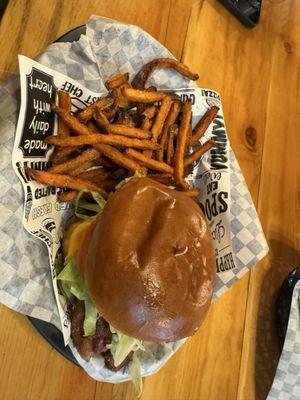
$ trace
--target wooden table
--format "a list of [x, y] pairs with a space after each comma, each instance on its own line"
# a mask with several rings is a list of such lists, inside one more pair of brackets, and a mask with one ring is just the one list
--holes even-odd
[[[300, 2], [289, 0], [264, 0], [260, 24], [253, 30], [246, 29], [215, 0], [196, 1], [192, 0], [64, 0], [10, 0], [0, 27], [1, 56], [0, 61], [0, 76], [3, 78], [17, 69], [17, 53], [34, 57], [56, 38], [72, 28], [85, 23], [91, 14], [102, 15], [140, 26], [156, 38], [194, 70], [200, 73], [200, 84], [221, 92], [227, 127], [231, 142], [259, 213], [270, 247], [269, 255], [213, 305], [204, 324], [198, 333], [184, 345], [159, 373], [146, 379], [142, 399], [151, 400], [264, 399], [272, 381], [279, 355], [274, 324], [274, 304], [277, 289], [285, 276], [299, 261], [300, 238], [299, 221], [300, 160], [299, 141], [300, 111], [300, 79], [299, 62], [300, 40]], [[0, 399], [91, 400], [134, 399], [132, 385], [128, 383], [114, 385], [95, 382], [80, 369], [63, 358], [42, 339], [25, 317], [0, 306]]]

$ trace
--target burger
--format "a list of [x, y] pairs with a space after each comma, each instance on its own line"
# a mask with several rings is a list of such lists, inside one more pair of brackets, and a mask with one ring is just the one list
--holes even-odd
[[213, 242], [208, 223], [196, 201], [184, 194], [146, 177], [137, 178], [133, 177], [114, 192], [96, 215], [74, 223], [70, 227], [63, 243], [65, 262], [58, 279], [71, 299], [70, 305], [71, 335], [73, 342], [81, 356], [87, 361], [92, 357], [103, 357], [107, 368], [116, 371], [138, 361], [138, 355], [145, 350], [148, 343], [164, 343], [173, 342], [189, 337], [195, 333], [205, 318], [211, 303], [215, 279], [215, 256]]

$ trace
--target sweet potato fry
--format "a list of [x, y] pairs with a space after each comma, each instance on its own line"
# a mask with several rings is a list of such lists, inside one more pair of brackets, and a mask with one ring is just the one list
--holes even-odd
[[195, 151], [187, 157], [184, 161], [184, 165], [185, 169], [187, 167], [195, 161], [199, 160], [202, 155], [212, 148], [215, 144], [213, 140], [210, 139], [204, 143], [199, 149]]
[[118, 87], [112, 90], [111, 94], [114, 99], [115, 103], [118, 108], [124, 109], [128, 109], [130, 104], [130, 103], [129, 99], [125, 96], [124, 95], [123, 90], [127, 89], [128, 87], [130, 90], [131, 86], [127, 83], [125, 83]]
[[141, 125], [141, 129], [146, 131], [150, 131], [151, 128], [153, 124], [153, 120], [151, 120], [147, 118], [146, 118], [142, 121]]
[[121, 124], [109, 124], [106, 128], [109, 133], [119, 135], [125, 136], [133, 138], [144, 139], [149, 139], [151, 136], [150, 132], [139, 128], [131, 127]]
[[113, 105], [103, 110], [103, 112], [106, 117], [109, 121], [112, 121], [115, 117], [116, 114], [119, 109], [119, 107], [118, 105], [114, 103]]
[[158, 161], [152, 159], [141, 153], [130, 148], [126, 150], [126, 154], [131, 157], [135, 160], [139, 162], [144, 166], [151, 169], [164, 172], [169, 174], [173, 174], [174, 171], [172, 167], [165, 163]]
[[186, 187], [184, 179], [184, 160], [186, 145], [187, 140], [190, 127], [191, 119], [191, 115], [192, 105], [190, 101], [186, 101], [183, 106], [183, 112], [181, 121], [177, 137], [175, 153], [174, 158], [174, 177], [176, 182], [184, 188]]
[[151, 119], [154, 118], [157, 113], [157, 109], [158, 110], [156, 106], [154, 105], [152, 105], [148, 107], [141, 113], [143, 117]]
[[122, 90], [123, 95], [130, 101], [132, 102], [151, 103], [157, 102], [162, 100], [166, 95], [165, 93], [157, 92], [150, 92], [142, 90], [139, 90], [133, 89], [129, 87], [124, 87]]
[[109, 124], [110, 123], [105, 114], [97, 107], [95, 107], [93, 111], [93, 117], [98, 127], [103, 130], [106, 131], [106, 128]]
[[134, 172], [136, 171], [145, 174], [145, 169], [138, 163], [115, 148], [111, 146], [104, 144], [98, 144], [93, 146], [104, 155], [118, 165], [130, 171]]
[[106, 81], [105, 84], [106, 87], [109, 91], [118, 87], [127, 82], [128, 82], [129, 78], [129, 74], [128, 72], [126, 73], [122, 73], [114, 76]]
[[[165, 121], [170, 109], [172, 102], [170, 98], [166, 96], [163, 100], [160, 108], [157, 114], [154, 122], [151, 129], [152, 138], [150, 139], [155, 143], [156, 143], [162, 131]], [[143, 153], [146, 157], [151, 158], [153, 153], [151, 150], [147, 150]]]
[[84, 124], [80, 122], [77, 118], [73, 116], [69, 113], [64, 110], [63, 110], [54, 104], [52, 104], [51, 107], [52, 109], [73, 131], [80, 135], [89, 135], [90, 131], [88, 127]]
[[77, 176], [86, 171], [90, 168], [100, 165], [102, 161], [102, 157], [97, 157], [99, 158], [94, 158], [96, 159], [86, 161], [76, 168], [68, 172], [68, 175], [73, 176]]
[[48, 136], [44, 141], [47, 143], [63, 147], [68, 146], [72, 146], [93, 145], [102, 143], [112, 145], [124, 147], [131, 147], [141, 149], [149, 149], [154, 150], [159, 149], [160, 145], [149, 140], [145, 140], [125, 137], [126, 136], [107, 134], [94, 134], [93, 134], [70, 137], [65, 139], [61, 139], [56, 136]]
[[[58, 94], [58, 101], [59, 107], [69, 113], [71, 112], [71, 101], [69, 93], [68, 93], [64, 91], [59, 91]], [[58, 118], [58, 124], [57, 135], [61, 137], [66, 137], [70, 136], [70, 129], [61, 118]], [[67, 155], [72, 153], [72, 149], [68, 150], [64, 150], [64, 152], [63, 153], [61, 149], [54, 149], [53, 153], [51, 154], [50, 161], [55, 162], [57, 162], [62, 159]]]
[[159, 58], [151, 61], [144, 65], [136, 75], [132, 82], [132, 87], [138, 89], [144, 89], [147, 81], [150, 76], [156, 69], [167, 68], [172, 68], [184, 76], [192, 80], [197, 80], [199, 77], [199, 75], [191, 72], [187, 66], [176, 60], [169, 58]]
[[[59, 107], [69, 113], [71, 112], [71, 101], [69, 93], [64, 91], [59, 91], [58, 94], [58, 101]], [[68, 125], [66, 125], [64, 121], [60, 118], [58, 118], [58, 126], [57, 135], [60, 137], [66, 137], [70, 136], [70, 129]]]
[[197, 197], [199, 195], [200, 191], [199, 189], [188, 189], [190, 190], [186, 190], [182, 192], [189, 197]]
[[78, 114], [78, 118], [81, 122], [86, 123], [93, 118], [93, 109], [96, 107], [101, 108], [99, 109], [103, 110], [113, 105], [114, 101], [110, 96], [106, 96], [106, 97], [99, 98], [98, 100], [91, 105], [87, 107], [82, 111]]
[[193, 134], [190, 141], [190, 145], [192, 145], [198, 142], [205, 133], [212, 122], [216, 116], [219, 110], [219, 108], [215, 106], [212, 106], [205, 114], [197, 124], [193, 131]]
[[108, 172], [106, 171], [102, 168], [97, 168], [87, 171], [85, 171], [78, 175], [78, 178], [83, 179], [85, 179], [89, 181], [94, 182], [94, 180], [100, 181], [101, 180], [107, 180], [111, 176], [111, 172]]
[[178, 127], [177, 125], [173, 125], [170, 129], [169, 135], [166, 152], [166, 163], [170, 165], [172, 162], [174, 154], [174, 137], [176, 137], [178, 133]]
[[79, 148], [77, 147], [66, 147], [62, 148], [55, 148], [51, 156], [50, 160], [55, 164], [66, 161], [71, 155], [78, 152]]
[[105, 198], [109, 197], [108, 196], [107, 192], [101, 188], [94, 184], [88, 181], [77, 178], [72, 177], [68, 175], [58, 174], [54, 174], [49, 172], [31, 169], [32, 168], [27, 168], [26, 171], [33, 179], [43, 184], [50, 186], [63, 187], [78, 191], [86, 189], [87, 190], [95, 191], [100, 194]]
[[129, 127], [135, 127], [136, 123], [135, 122], [135, 117], [127, 112], [124, 112], [124, 110], [120, 110], [114, 122], [114, 123], [119, 124], [125, 125]]
[[162, 134], [160, 138], [160, 142], [161, 148], [156, 152], [156, 156], [157, 160], [162, 161], [163, 161], [164, 157], [164, 150], [166, 149], [167, 139], [170, 132], [171, 127], [174, 125], [178, 117], [180, 110], [180, 103], [178, 102], [173, 102], [171, 106], [167, 117], [164, 125]]
[[78, 194], [78, 191], [74, 190], [70, 190], [72, 191], [65, 192], [58, 194], [57, 199], [60, 202], [73, 202], [76, 198]]
[[151, 129], [152, 139], [153, 142], [157, 142], [158, 139], [162, 132], [163, 127], [168, 114], [171, 106], [172, 102], [170, 98], [166, 96], [163, 100], [160, 108], [157, 114], [154, 122]]
[[66, 173], [70, 174], [75, 168], [75, 170], [83, 164], [88, 161], [91, 161], [97, 158], [99, 158], [100, 154], [96, 149], [91, 148], [84, 151], [76, 157], [66, 161], [60, 164], [52, 166], [48, 171], [48, 172], [55, 173], [59, 173], [61, 174]]
[[171, 174], [163, 173], [158, 173], [154, 174], [148, 174], [147, 177], [151, 179], [155, 180], [163, 184], [168, 185], [172, 185], [174, 182], [173, 176]]
[[[143, 113], [146, 109], [147, 108], [147, 103], [136, 103], [137, 117], [139, 119], [141, 118]], [[148, 88], [144, 90], [147, 92], [157, 92], [157, 90], [155, 86], [151, 86]], [[148, 106], [150, 108], [156, 106]]]

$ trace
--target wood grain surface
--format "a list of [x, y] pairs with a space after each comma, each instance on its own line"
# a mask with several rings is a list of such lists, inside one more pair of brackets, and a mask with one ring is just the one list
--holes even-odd
[[[17, 53], [34, 57], [55, 39], [67, 31], [85, 22], [92, 13], [139, 25], [162, 43], [200, 75], [200, 86], [214, 88], [221, 93], [227, 128], [232, 145], [258, 210], [270, 247], [270, 254], [212, 306], [208, 316], [198, 333], [187, 342], [157, 374], [145, 379], [142, 400], [240, 400], [265, 399], [273, 379], [279, 355], [274, 318], [276, 292], [286, 274], [300, 262], [300, 235], [297, 223], [300, 219], [299, 193], [300, 187], [299, 127], [300, 123], [300, 69], [299, 55], [300, 37], [300, 3], [295, 0], [264, 0], [261, 21], [252, 31], [245, 28], [215, 0], [196, 1], [192, 0], [64, 0], [10, 0], [0, 26], [1, 57], [0, 62], [0, 78], [4, 78], [17, 69]], [[41, 338], [25, 317], [0, 305], [0, 398], [7, 400], [69, 400], [133, 400], [134, 392], [131, 383], [114, 385], [95, 382], [79, 368], [64, 359]]]

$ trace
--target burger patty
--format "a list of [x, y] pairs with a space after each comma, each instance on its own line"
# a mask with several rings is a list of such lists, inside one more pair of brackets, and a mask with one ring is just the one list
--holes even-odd
[[99, 317], [97, 321], [95, 334], [91, 336], [84, 336], [84, 331], [85, 307], [84, 302], [76, 299], [72, 305], [70, 310], [71, 330], [71, 337], [75, 346], [82, 358], [89, 362], [91, 357], [103, 356], [107, 368], [113, 371], [118, 371], [127, 365], [132, 358], [133, 353], [131, 352], [121, 364], [115, 367], [112, 354], [110, 350], [106, 348], [106, 345], [110, 344], [112, 339], [112, 334], [110, 330], [109, 325], [102, 317]]

